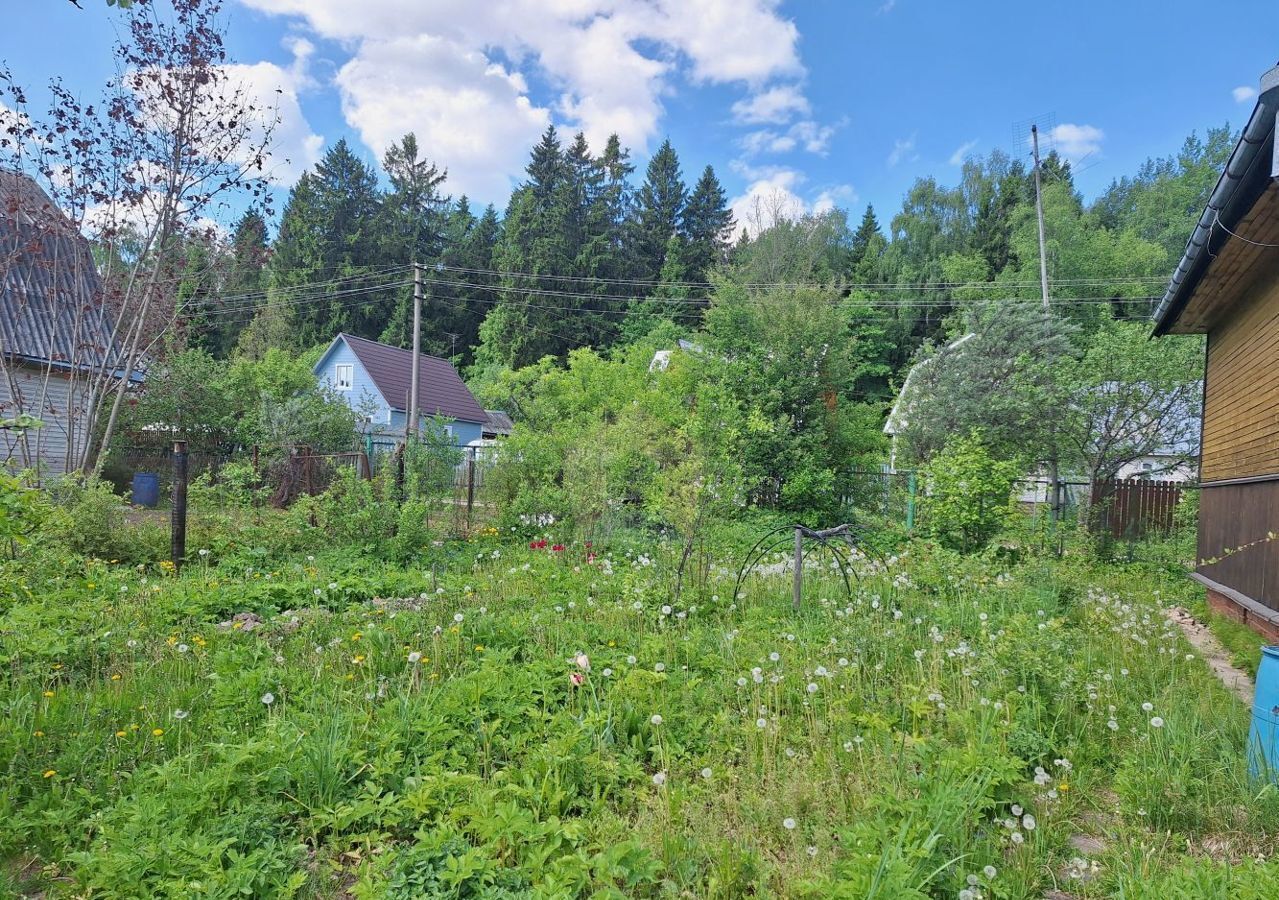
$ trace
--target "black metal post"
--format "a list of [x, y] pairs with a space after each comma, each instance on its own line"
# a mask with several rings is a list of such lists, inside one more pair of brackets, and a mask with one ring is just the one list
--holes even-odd
[[188, 483], [188, 453], [186, 441], [175, 441], [173, 445], [173, 475], [171, 513], [171, 561], [176, 572], [180, 570], [185, 558], [186, 548], [187, 491]]

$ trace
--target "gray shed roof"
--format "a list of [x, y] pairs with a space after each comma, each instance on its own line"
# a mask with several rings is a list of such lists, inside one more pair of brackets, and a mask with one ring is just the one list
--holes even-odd
[[21, 174], [0, 169], [0, 354], [20, 361], [71, 369], [89, 368], [121, 363], [122, 354], [111, 338], [111, 330], [103, 306], [103, 292], [89, 244], [35, 181]]
[[[465, 422], [482, 423], [487, 419], [486, 412], [475, 399], [450, 362], [442, 358], [419, 354], [419, 407], [424, 414], [443, 416]], [[370, 340], [340, 333], [337, 339], [345, 341], [363, 366], [389, 406], [398, 410], [406, 410], [410, 388], [412, 352]]]

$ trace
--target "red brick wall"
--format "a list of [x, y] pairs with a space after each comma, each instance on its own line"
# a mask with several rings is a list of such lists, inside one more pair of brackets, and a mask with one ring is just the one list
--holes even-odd
[[1247, 609], [1226, 596], [1209, 589], [1207, 593], [1208, 605], [1216, 612], [1232, 620], [1245, 625], [1258, 633], [1269, 641], [1279, 643], [1279, 626], [1250, 614]]

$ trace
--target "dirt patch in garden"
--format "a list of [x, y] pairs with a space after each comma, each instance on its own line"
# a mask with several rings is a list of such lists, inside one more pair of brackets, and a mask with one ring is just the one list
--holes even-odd
[[1182, 607], [1172, 607], [1164, 611], [1169, 620], [1180, 627], [1189, 642], [1206, 662], [1219, 680], [1247, 706], [1252, 707], [1255, 684], [1250, 674], [1234, 666], [1228, 650], [1211, 632], [1207, 624], [1199, 620]]

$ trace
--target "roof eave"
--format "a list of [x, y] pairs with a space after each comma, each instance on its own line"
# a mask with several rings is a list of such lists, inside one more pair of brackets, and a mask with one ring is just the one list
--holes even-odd
[[[1154, 314], [1156, 336], [1167, 334], [1187, 305], [1216, 253], [1230, 237], [1226, 230], [1235, 228], [1276, 176], [1275, 165], [1279, 159], [1274, 152], [1276, 117], [1279, 113], [1279, 65], [1262, 75], [1260, 94], [1249, 121], [1229, 159], [1189, 240], [1182, 257]], [[1263, 164], [1267, 147], [1271, 148], [1269, 172]], [[1224, 229], [1213, 228], [1219, 222]]]

